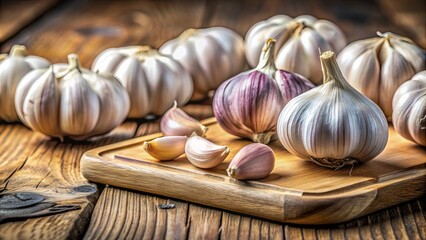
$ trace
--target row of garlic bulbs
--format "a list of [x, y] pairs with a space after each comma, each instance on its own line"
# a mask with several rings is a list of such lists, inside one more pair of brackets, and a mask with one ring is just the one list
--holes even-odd
[[[145, 46], [130, 47], [113, 49], [107, 49], [98, 56], [92, 66], [92, 71], [114, 74], [126, 89], [130, 98], [130, 110], [128, 116], [137, 118], [144, 117], [149, 113], [161, 115], [177, 100], [180, 106], [184, 104], [191, 99], [197, 100], [206, 97], [209, 91], [215, 89], [226, 79], [242, 71], [245, 67], [245, 54], [250, 65], [256, 64], [262, 46], [266, 39], [273, 37], [277, 39], [277, 45], [273, 54], [277, 68], [299, 73], [316, 84], [320, 84], [322, 78], [317, 48], [330, 49], [338, 53], [346, 44], [345, 37], [339, 28], [331, 22], [324, 20], [318, 20], [310, 16], [301, 16], [294, 19], [282, 14], [256, 24], [249, 30], [244, 41], [239, 35], [229, 29], [218, 27], [197, 30], [189, 29], [183, 33], [177, 38], [165, 43], [158, 51]], [[349, 83], [378, 103], [389, 117], [388, 105], [397, 85], [406, 80], [400, 75], [408, 76], [412, 73], [405, 68], [411, 67], [412, 71], [418, 71], [424, 67], [425, 57], [424, 51], [408, 40], [391, 34], [382, 37], [387, 41], [374, 39], [368, 42], [380, 41], [374, 46], [374, 51], [370, 51], [370, 47], [366, 47], [366, 52], [380, 54], [378, 64], [373, 64], [376, 69], [369, 71], [382, 76], [389, 76], [387, 81], [368, 81], [368, 77], [358, 78], [356, 74], [362, 72], [364, 52], [356, 50], [368, 45], [358, 46], [357, 42], [350, 45], [344, 50], [339, 58], [343, 64], [347, 63], [348, 67], [343, 67], [343, 75], [349, 75], [348, 79]], [[6, 98], [0, 102], [0, 117], [8, 121], [16, 121], [16, 114], [3, 114], [8, 111], [13, 112], [12, 107], [14, 91], [1, 92], [11, 85], [12, 91], [22, 73], [16, 75], [12, 85], [10, 80], [3, 81], [2, 75], [7, 76], [10, 68], [0, 59], [0, 82], [7, 87], [0, 88], [0, 98]], [[378, 97], [370, 96], [368, 91], [378, 86], [386, 93]], [[389, 67], [383, 69], [388, 72], [381, 74], [382, 69], [380, 65], [388, 66], [391, 61], [400, 66], [398, 71], [392, 72]], [[361, 57], [351, 65], [347, 59], [358, 59], [351, 55], [352, 48]], [[409, 71], [405, 75], [399, 73]], [[283, 108], [284, 103], [277, 107]], [[314, 85], [308, 84], [310, 88]], [[63, 135], [73, 135], [68, 133]]]
[[[231, 134], [266, 144], [277, 134], [281, 143], [289, 152], [303, 159], [308, 159], [322, 166], [336, 168], [368, 161], [379, 155], [385, 148], [388, 138], [388, 125], [387, 120], [383, 112], [376, 103], [359, 92], [346, 81], [339, 67], [334, 53], [330, 51], [323, 53], [320, 57], [323, 76], [323, 84], [312, 89], [299, 87], [305, 85], [305, 80], [296, 74], [276, 69], [273, 56], [275, 43], [274, 39], [268, 39], [263, 47], [258, 67], [242, 73], [224, 82], [217, 90], [214, 96], [213, 105], [214, 114], [222, 128]], [[412, 80], [401, 86], [394, 99], [394, 105], [400, 112], [393, 114], [398, 120], [402, 119], [402, 124], [396, 124], [396, 129], [402, 136], [421, 144], [421, 140], [426, 139], [426, 90], [423, 82]], [[408, 135], [401, 131], [405, 128], [409, 131]], [[415, 91], [412, 97], [409, 91]], [[419, 77], [424, 76], [422, 71]]]

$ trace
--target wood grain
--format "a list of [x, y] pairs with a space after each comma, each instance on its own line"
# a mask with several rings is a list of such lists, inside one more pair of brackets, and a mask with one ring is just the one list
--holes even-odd
[[[43, 202], [52, 202], [57, 206], [78, 206], [80, 210], [69, 211], [59, 215], [50, 215], [56, 212], [46, 212], [28, 207], [27, 211], [42, 212], [38, 215], [48, 215], [50, 216], [28, 219], [21, 221], [10, 221], [0, 224], [0, 239], [38, 239], [53, 238], [57, 239], [76, 238], [82, 235], [87, 224], [99, 193], [95, 185], [90, 184], [80, 173], [80, 157], [87, 149], [123, 140], [134, 136], [136, 129], [136, 123], [127, 123], [118, 128], [108, 136], [81, 143], [67, 142], [62, 143], [56, 140], [52, 140], [40, 134], [32, 132], [19, 124], [0, 124], [0, 138], [3, 142], [0, 146], [0, 194], [8, 194], [26, 192], [41, 194], [46, 198]], [[17, 211], [12, 213], [16, 217], [20, 217]]]
[[[373, 160], [355, 167], [352, 171], [350, 167], [337, 171], [321, 167], [293, 156], [284, 149], [278, 141], [270, 144], [276, 156], [275, 169], [269, 177], [256, 181], [237, 181], [227, 177], [225, 169], [230, 160], [242, 147], [251, 143], [228, 134], [211, 118], [203, 121], [209, 128], [207, 139], [220, 145], [227, 145], [232, 150], [226, 161], [213, 169], [205, 170], [199, 169], [190, 164], [184, 155], [173, 161], [160, 162], [150, 156], [142, 147], [143, 142], [151, 140], [162, 135], [154, 134], [91, 150], [82, 156], [81, 169], [83, 175], [91, 181], [153, 193], [261, 217], [278, 221], [308, 224], [318, 224], [342, 222], [421, 196], [425, 194], [426, 176], [426, 150], [399, 136], [390, 127], [389, 140], [383, 153]], [[141, 177], [144, 181], [133, 181]]]
[[[102, 193], [93, 215], [90, 225], [84, 239], [138, 239], [151, 237], [153, 232], [161, 232], [165, 239], [281, 239], [397, 239], [425, 239], [426, 219], [423, 210], [426, 206], [426, 198], [422, 198], [402, 204], [396, 207], [382, 210], [367, 216], [356, 219], [340, 225], [310, 226], [284, 225], [233, 213], [205, 207], [175, 200], [167, 199], [163, 197], [134, 192], [108, 186]], [[176, 204], [174, 209], [159, 209], [157, 204], [170, 203]], [[119, 203], [119, 207], [111, 205]]]
[[28, 0], [13, 1], [9, 0], [5, 0], [0, 2], [1, 11], [0, 18], [0, 44], [4, 42], [15, 34], [34, 21], [58, 3], [58, 0], [40, 0], [36, 1]]
[[[76, 1], [64, 1], [54, 12], [50, 12], [28, 27], [13, 30], [17, 35], [0, 46], [2, 52], [7, 52], [14, 43], [22, 43], [28, 46], [31, 53], [46, 57], [53, 62], [65, 62], [67, 53], [74, 52], [80, 54], [84, 66], [88, 67], [99, 52], [108, 47], [138, 44], [147, 44], [157, 47], [170, 38], [175, 36], [188, 27], [222, 25], [230, 27], [243, 35], [254, 22], [281, 12], [293, 16], [307, 13], [336, 21], [346, 34], [350, 41], [372, 36], [378, 30], [389, 30], [414, 38], [412, 32], [389, 22], [386, 14], [373, 2], [345, 1], [297, 1], [257, 1], [253, 0], [227, 1], [95, 1], [74, 0]], [[22, 221], [10, 224], [7, 228], [0, 224], [0, 238], [25, 238], [29, 236], [58, 239], [63, 238], [75, 238], [83, 234], [92, 207], [85, 207], [84, 214], [80, 212], [76, 215], [71, 212], [46, 218], [38, 224], [37, 221]], [[29, 134], [24, 127], [13, 125], [3, 125], [0, 131], [8, 134], [1, 135], [0, 154], [0, 183], [3, 182], [23, 165], [28, 157], [40, 144], [40, 135]], [[414, 212], [419, 213], [412, 218], [417, 224], [424, 223], [424, 201], [417, 204], [411, 204], [401, 212], [397, 207], [399, 215], [395, 217], [401, 225], [406, 226], [414, 222], [404, 222], [405, 216]], [[131, 198], [124, 197], [136, 193], [120, 189], [120, 193], [108, 194], [115, 188], [106, 188], [99, 200], [115, 201], [131, 206]], [[78, 162], [69, 160], [60, 165], [55, 163], [51, 175], [58, 176], [77, 167]], [[70, 147], [66, 150], [53, 144], [43, 144], [39, 147], [56, 147], [57, 151], [72, 152], [63, 156], [70, 158], [80, 156], [73, 151], [83, 151], [87, 147]], [[130, 233], [137, 231], [133, 221], [120, 221], [120, 224], [114, 224], [112, 228], [128, 228]], [[155, 124], [138, 122], [139, 126], [135, 131], [138, 137], [148, 132], [147, 126], [154, 129]], [[109, 219], [102, 219], [98, 225], [91, 225], [87, 233], [103, 236], [96, 228], [109, 224]], [[194, 207], [190, 204], [184, 203], [197, 216], [197, 211], [218, 211], [213, 209], [201, 207]], [[370, 232], [368, 225], [363, 225], [360, 235], [367, 240]], [[323, 236], [342, 236], [342, 231], [333, 228], [325, 231], [331, 233]], [[128, 138], [132, 134], [128, 132], [120, 132], [112, 136], [122, 139]], [[213, 218], [212, 222], [221, 221], [222, 214], [215, 213], [207, 215]], [[411, 235], [414, 239], [424, 237], [424, 229], [420, 224], [419, 236]], [[208, 226], [195, 226], [199, 222], [191, 221], [192, 229], [203, 229]], [[121, 218], [120, 208], [107, 210]], [[356, 236], [356, 232], [343, 232], [347, 239]], [[177, 232], [168, 228], [165, 236], [173, 236]], [[252, 236], [259, 236], [260, 231], [250, 231]], [[205, 219], [196, 218], [203, 224], [210, 223]], [[100, 205], [95, 212], [104, 210], [105, 205]], [[73, 180], [83, 178], [68, 174]], [[256, 224], [253, 229], [267, 229]], [[380, 238], [380, 228], [373, 228]], [[17, 230], [10, 235], [12, 224]], [[20, 12], [10, 11], [14, 16], [18, 16]], [[247, 230], [241, 227], [240, 236]], [[50, 233], [48, 229], [62, 229]], [[258, 222], [254, 218], [246, 218], [253, 222]], [[5, 16], [2, 4], [1, 17]], [[399, 228], [394, 227], [393, 232], [399, 232]], [[241, 226], [248, 226], [245, 219]], [[91, 200], [89, 205], [93, 205], [96, 200]], [[135, 202], [140, 207], [144, 202]], [[100, 140], [99, 145], [108, 143]], [[9, 142], [2, 149], [4, 142]], [[3, 234], [4, 228], [9, 230]], [[40, 182], [33, 179], [32, 183]], [[51, 183], [55, 186], [56, 179]], [[22, 1], [12, 1], [16, 4]], [[116, 218], [110, 218], [113, 223]], [[22, 174], [18, 177], [26, 178]], [[2, 168], [7, 165], [6, 171]], [[39, 153], [37, 158], [43, 156]], [[425, 40], [426, 36], [420, 36]]]

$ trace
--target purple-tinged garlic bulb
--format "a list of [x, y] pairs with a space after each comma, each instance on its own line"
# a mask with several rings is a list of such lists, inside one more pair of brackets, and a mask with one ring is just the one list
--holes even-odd
[[252, 180], [259, 179], [267, 177], [271, 173], [274, 168], [275, 162], [275, 156], [271, 148], [266, 145], [258, 143], [252, 143], [242, 148], [235, 156], [230, 163], [227, 172], [230, 177], [240, 180]]
[[206, 132], [207, 132], [208, 128], [195, 119], [190, 116], [181, 109], [177, 107], [177, 103], [175, 100], [174, 106], [165, 113], [161, 120], [160, 127], [162, 133], [166, 136], [185, 136], [190, 137], [194, 132], [198, 135], [204, 137]]
[[279, 114], [288, 101], [306, 91], [311, 89], [315, 86], [302, 76], [289, 72], [276, 69], [274, 62], [275, 39], [268, 39], [264, 45], [258, 66], [254, 69], [239, 74], [223, 83], [216, 91], [213, 101], [213, 110], [218, 122], [223, 129], [229, 133], [244, 138], [252, 139], [252, 141], [266, 144], [276, 137], [276, 125]]

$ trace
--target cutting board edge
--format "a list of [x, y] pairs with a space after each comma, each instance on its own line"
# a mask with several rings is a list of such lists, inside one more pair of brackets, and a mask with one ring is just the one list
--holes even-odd
[[[419, 197], [425, 194], [425, 190], [420, 188], [426, 184], [426, 169], [418, 168], [407, 170], [407, 174], [381, 182], [377, 182], [346, 192], [346, 196], [340, 193], [324, 194], [318, 195], [306, 193], [283, 192], [270, 189], [252, 189], [250, 199], [255, 199], [260, 202], [243, 201], [242, 205], [231, 206], [233, 202], [241, 203], [241, 197], [236, 193], [225, 194], [227, 190], [233, 190], [223, 185], [224, 197], [232, 199], [232, 201], [217, 201], [196, 196], [192, 194], [176, 194], [175, 187], [166, 188], [154, 185], [165, 178], [156, 175], [156, 173], [147, 171], [145, 177], [152, 178], [150, 182], [141, 184], [125, 177], [133, 176], [137, 177], [139, 172], [132, 173], [132, 168], [122, 164], [118, 165], [103, 157], [100, 152], [92, 150], [84, 154], [81, 159], [81, 170], [84, 177], [91, 181], [137, 190], [205, 205], [286, 223], [309, 224], [328, 224], [344, 222], [393, 205]], [[380, 188], [393, 193], [395, 181], [405, 186], [407, 191], [399, 195], [393, 194], [399, 201], [380, 203], [384, 200]], [[99, 176], [92, 169], [98, 170], [106, 166], [108, 170], [113, 171], [120, 177], [115, 181], [103, 175]], [[188, 187], [184, 183], [185, 191], [197, 193], [197, 189], [208, 195], [211, 189], [205, 190], [202, 181]], [[356, 206], [356, 211], [349, 207], [343, 208], [352, 212], [337, 211], [352, 201], [354, 197], [363, 199], [362, 204]], [[264, 192], [268, 193], [269, 198], [261, 199]], [[167, 181], [171, 182], [175, 180], [172, 175]], [[267, 199], [273, 199], [274, 204], [268, 203]], [[261, 207], [271, 209], [258, 211]]]

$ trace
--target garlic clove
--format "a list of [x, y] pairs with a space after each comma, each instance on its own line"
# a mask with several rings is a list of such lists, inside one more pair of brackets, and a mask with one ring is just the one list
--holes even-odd
[[143, 147], [145, 151], [153, 157], [159, 160], [171, 160], [175, 159], [181, 155], [185, 152], [185, 144], [189, 137], [183, 136], [164, 136], [166, 137], [161, 137], [150, 141], [144, 142]]
[[225, 146], [220, 146], [213, 143], [202, 137], [193, 134], [187, 141], [185, 147], [185, 152], [188, 159], [194, 166], [201, 168], [212, 168], [218, 165], [224, 161], [228, 155], [229, 155], [230, 151], [229, 147]]
[[[388, 118], [388, 120], [391, 120], [392, 112], [392, 104], [388, 104], [390, 98], [392, 99], [396, 90], [401, 84], [409, 79], [416, 73], [410, 62], [406, 61], [403, 55], [393, 49], [393, 46], [390, 45], [389, 41], [385, 41], [383, 44], [383, 48], [380, 52], [380, 56], [382, 64], [381, 69], [380, 82], [379, 93], [380, 91], [378, 104]], [[393, 79], [393, 81], [389, 81], [389, 79]], [[378, 89], [374, 89], [376, 93]]]
[[275, 163], [275, 157], [273, 152], [271, 148], [266, 145], [258, 143], [252, 143], [242, 148], [235, 156], [230, 163], [227, 172], [229, 176], [239, 180], [252, 180], [264, 178], [268, 176], [272, 171], [274, 167]]
[[174, 106], [165, 113], [161, 120], [160, 125], [161, 132], [166, 136], [190, 136], [194, 131], [198, 135], [204, 137], [206, 132], [207, 132], [208, 128], [195, 119], [190, 116], [181, 109], [177, 107], [177, 103], [178, 102], [174, 101]]

